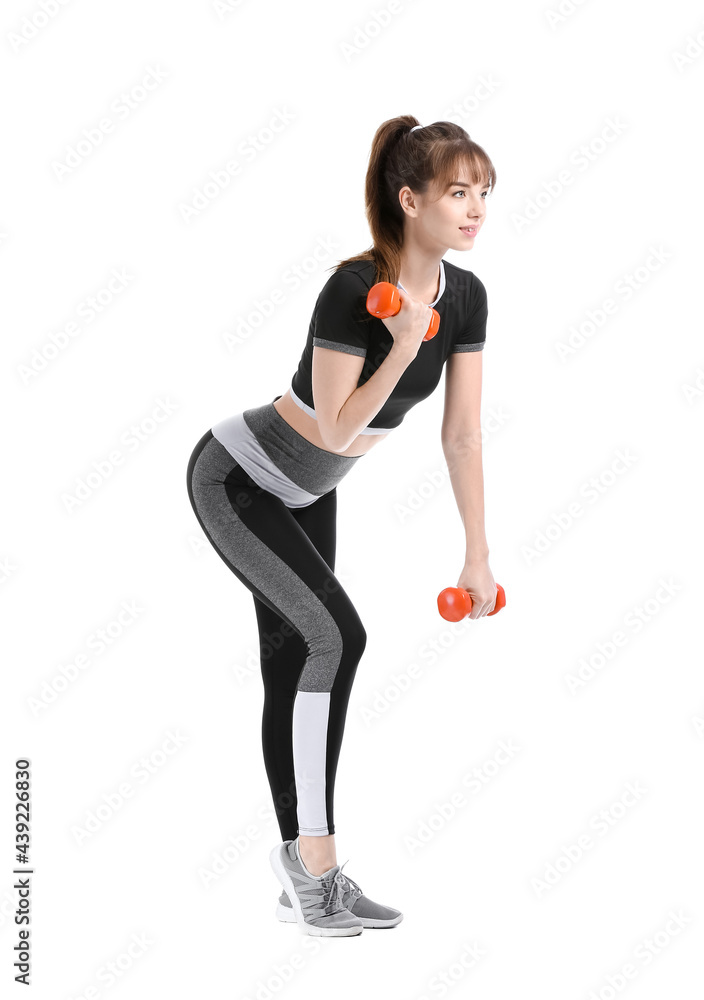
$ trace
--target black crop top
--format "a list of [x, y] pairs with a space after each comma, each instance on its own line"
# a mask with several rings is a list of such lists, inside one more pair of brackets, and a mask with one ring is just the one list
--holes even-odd
[[[422, 342], [415, 357], [405, 370], [386, 402], [362, 433], [383, 433], [399, 426], [410, 408], [431, 394], [439, 382], [444, 364], [450, 353], [483, 350], [488, 310], [485, 286], [475, 274], [441, 259], [439, 297], [431, 304], [440, 315], [439, 331], [430, 341]], [[393, 338], [380, 318], [372, 316], [365, 307], [368, 289], [374, 284], [374, 265], [372, 261], [355, 261], [332, 273], [320, 293], [315, 305], [304, 350], [291, 383], [291, 395], [295, 402], [311, 416], [315, 416], [312, 388], [312, 347], [319, 346], [366, 358], [357, 385], [363, 385], [379, 367], [393, 345]]]

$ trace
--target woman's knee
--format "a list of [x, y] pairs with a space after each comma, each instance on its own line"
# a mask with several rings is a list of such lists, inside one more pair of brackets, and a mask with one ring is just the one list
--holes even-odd
[[350, 620], [342, 632], [343, 642], [347, 655], [356, 662], [360, 660], [365, 649], [367, 641], [367, 633], [361, 620], [357, 617]]

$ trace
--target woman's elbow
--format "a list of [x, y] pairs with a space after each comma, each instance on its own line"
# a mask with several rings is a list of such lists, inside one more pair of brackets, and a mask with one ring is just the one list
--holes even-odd
[[342, 442], [338, 433], [335, 430], [319, 424], [319, 432], [325, 448], [330, 451], [338, 454], [346, 451], [349, 446], [349, 442]]

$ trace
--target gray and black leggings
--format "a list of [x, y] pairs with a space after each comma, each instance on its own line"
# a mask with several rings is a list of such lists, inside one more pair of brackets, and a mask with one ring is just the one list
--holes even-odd
[[334, 833], [333, 800], [335, 779], [351, 686], [368, 637], [358, 614], [335, 574], [337, 486], [321, 491], [315, 486], [342, 478], [354, 460], [317, 448], [285, 422], [271, 404], [243, 412], [265, 453], [317, 499], [307, 505], [291, 508], [278, 496], [259, 485], [209, 429], [197, 443], [188, 461], [187, 480], [189, 499], [204, 533], [228, 567], [253, 595], [260, 639], [260, 658], [264, 689], [262, 732], [264, 760], [282, 840], [292, 840], [299, 834], [318, 837]]

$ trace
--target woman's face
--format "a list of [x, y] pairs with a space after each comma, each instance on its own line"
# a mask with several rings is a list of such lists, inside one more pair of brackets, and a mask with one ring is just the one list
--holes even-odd
[[399, 196], [406, 215], [406, 235], [413, 228], [414, 237], [418, 240], [440, 249], [468, 250], [473, 248], [476, 236], [484, 222], [486, 214], [486, 199], [490, 185], [481, 183], [473, 184], [467, 170], [460, 170], [459, 175], [453, 178], [454, 183], [442, 193], [436, 184], [430, 185], [426, 195], [415, 194], [407, 187], [401, 189]]

